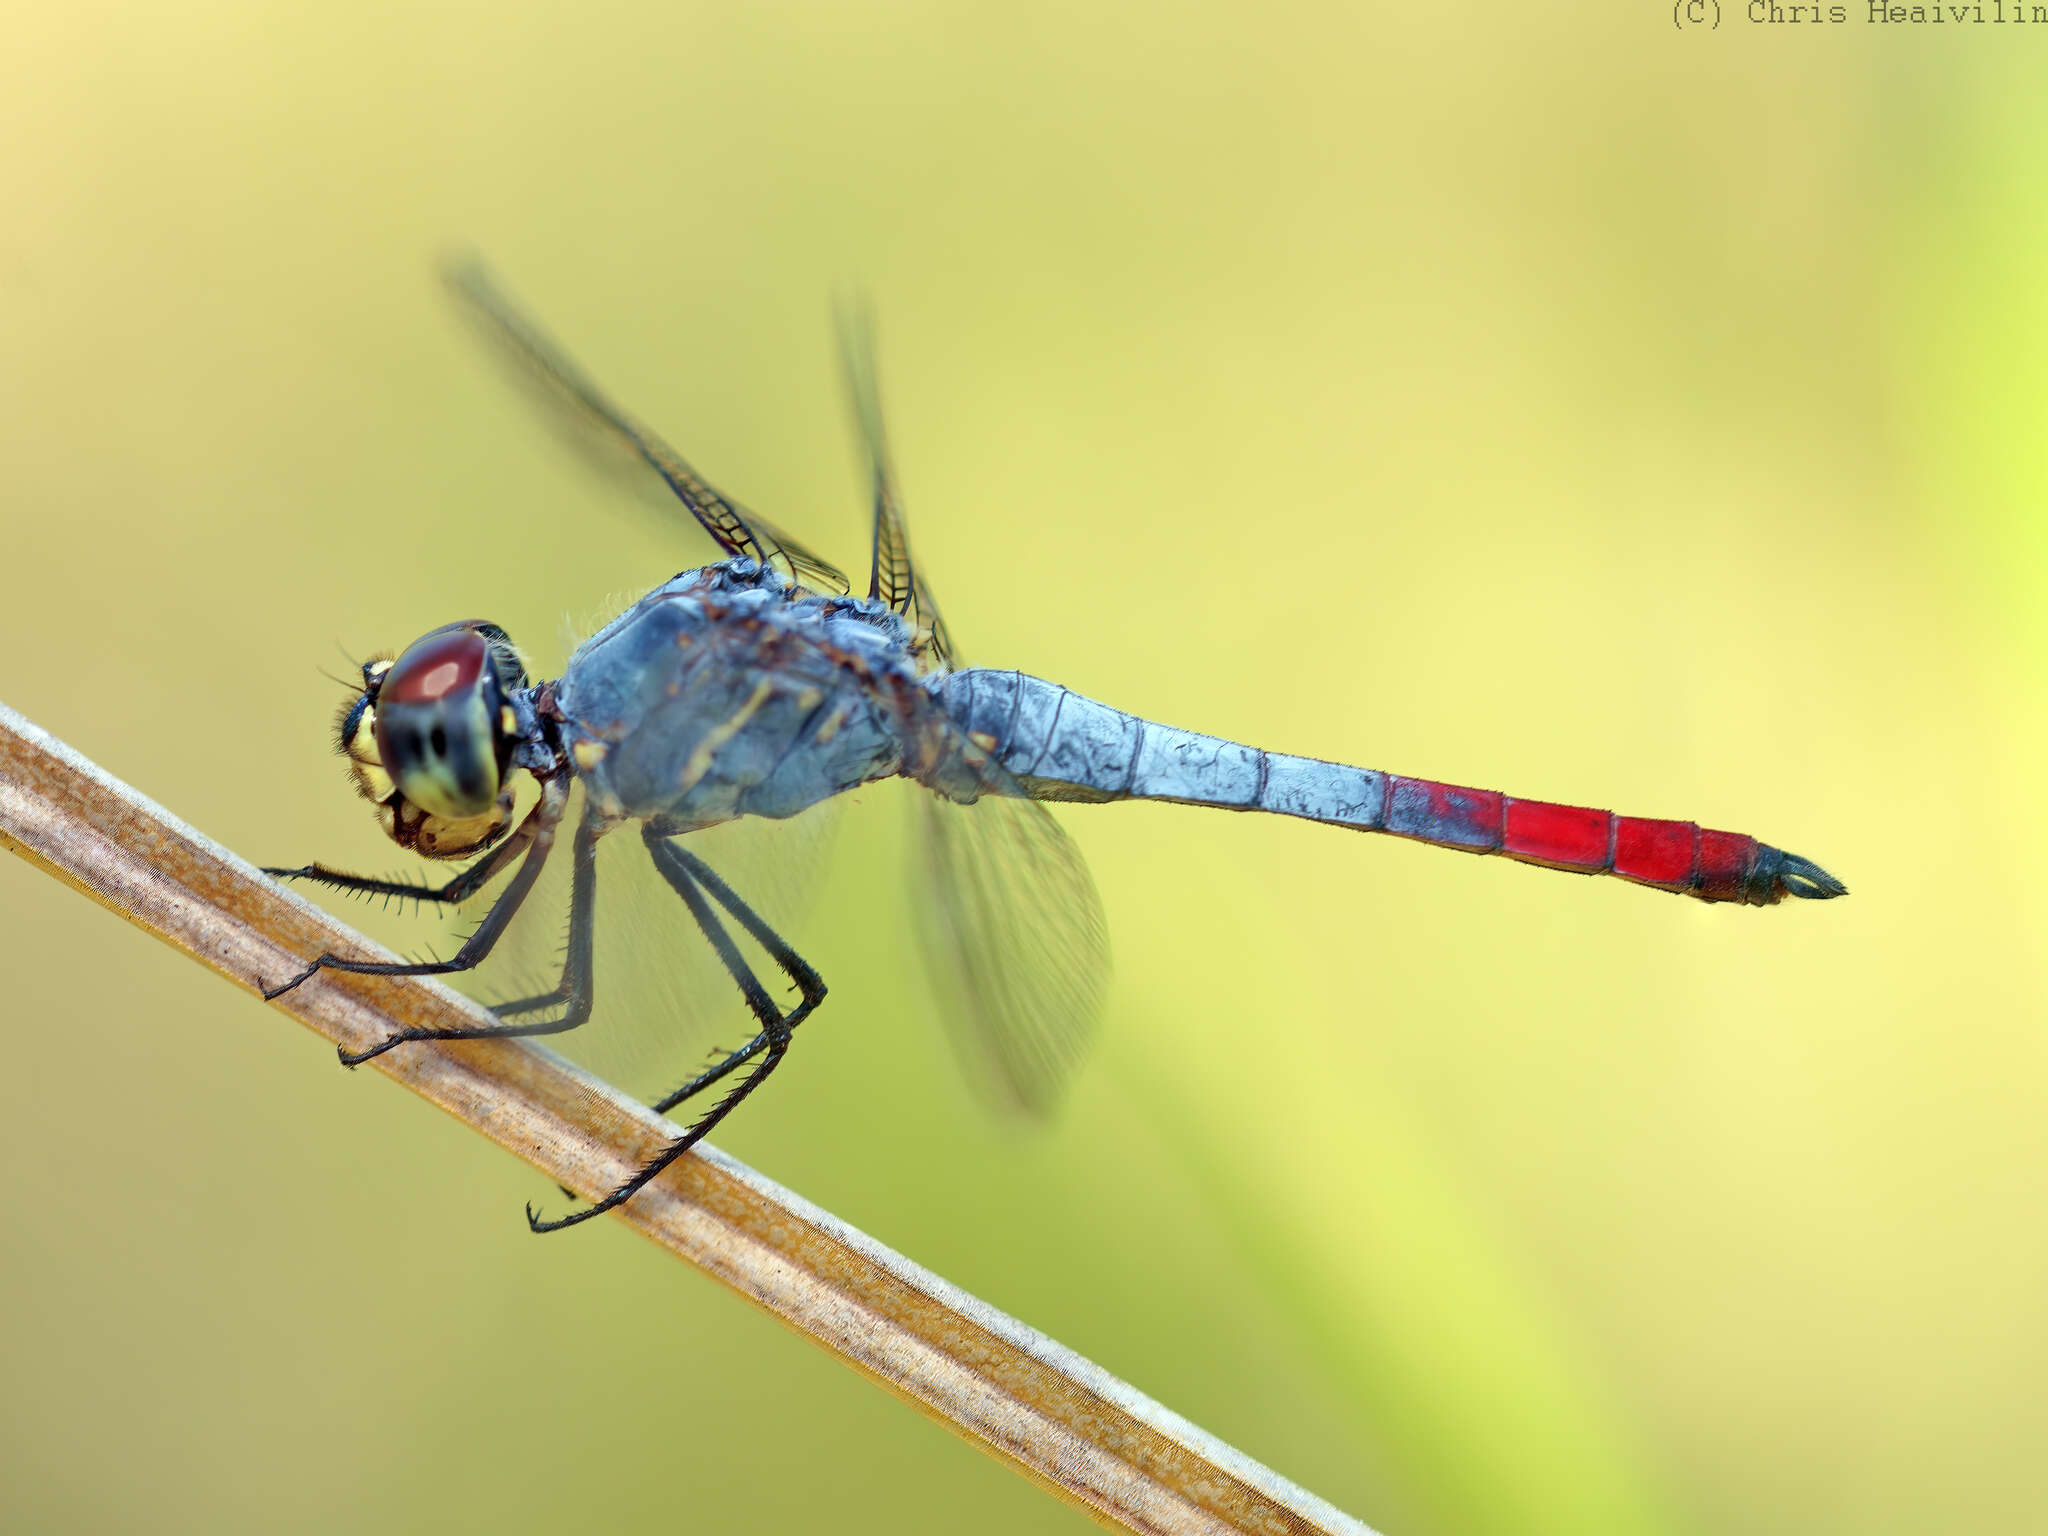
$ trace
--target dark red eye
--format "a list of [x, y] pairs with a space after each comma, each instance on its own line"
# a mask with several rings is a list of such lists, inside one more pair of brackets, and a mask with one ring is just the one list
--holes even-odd
[[431, 703], [474, 687], [487, 661], [488, 647], [483, 637], [471, 630], [456, 630], [424, 638], [410, 646], [386, 674], [379, 689], [379, 709], [395, 704]]
[[509, 745], [501, 724], [501, 682], [491, 664], [490, 640], [474, 626], [462, 625], [430, 633], [410, 646], [382, 677], [374, 704], [374, 737], [382, 767], [404, 800], [430, 815], [459, 821], [488, 811], [499, 789]]

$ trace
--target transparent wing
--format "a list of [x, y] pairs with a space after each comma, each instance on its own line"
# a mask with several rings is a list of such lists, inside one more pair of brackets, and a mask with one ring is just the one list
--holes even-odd
[[[1100, 1016], [1110, 966], [1102, 906], [1081, 853], [1052, 815], [936, 709], [918, 724], [941, 739], [939, 753], [970, 768], [979, 779], [977, 800], [965, 805], [931, 792], [920, 797], [922, 875], [917, 887], [918, 925], [954, 1041], [971, 1082], [1001, 1110], [1039, 1118], [1049, 1114], [1086, 1048]], [[916, 630], [915, 650], [928, 671], [948, 669], [957, 654], [929, 586], [913, 560], [884, 430], [875, 365], [872, 317], [866, 305], [846, 305], [839, 312], [841, 349], [849, 397], [870, 462], [875, 506], [874, 556], [870, 595], [906, 617]]]
[[839, 592], [850, 590], [846, 575], [761, 516], [718, 492], [663, 439], [611, 402], [571, 358], [496, 287], [480, 263], [464, 258], [443, 269], [448, 286], [491, 345], [535, 391], [567, 438], [614, 477], [629, 464], [644, 476], [649, 471], [690, 513], [728, 556], [747, 556], [777, 567], [802, 586]]
[[871, 467], [874, 505], [874, 543], [870, 595], [909, 620], [917, 634], [912, 649], [930, 668], [951, 665], [951, 642], [942, 617], [925, 580], [912, 561], [905, 519], [890, 460], [879, 397], [871, 308], [865, 303], [842, 304], [838, 317], [842, 363], [850, 401]]
[[[758, 1027], [735, 986], [682, 903], [652, 865], [634, 822], [605, 835], [598, 845], [593, 930], [594, 1007], [588, 1024], [542, 1042], [643, 1101], [653, 1101], [683, 1082], [710, 1058], [749, 1039]], [[688, 834], [683, 844], [704, 860], [772, 926], [802, 949], [792, 926], [802, 924], [829, 850], [835, 818], [827, 807], [781, 823], [752, 818]], [[539, 882], [490, 959], [473, 976], [449, 978], [486, 1006], [548, 992], [560, 978], [570, 912], [571, 867], [566, 833]], [[734, 924], [727, 927], [772, 998], [789, 996], [782, 974]], [[583, 789], [574, 788], [564, 826], [581, 816]], [[456, 921], [472, 926], [482, 907]]]
[[987, 789], [976, 803], [961, 805], [936, 794], [922, 795], [924, 877], [918, 889], [919, 928], [945, 1000], [949, 1026], [971, 1080], [998, 1108], [1036, 1118], [1048, 1115], [1091, 1039], [1101, 1011], [1109, 969], [1107, 928], [1099, 897], [1080, 851], [1044, 806], [1019, 796], [1000, 768], [989, 764]]
[[[599, 1022], [607, 1026], [586, 1057], [574, 1057], [595, 1072], [650, 1101], [680, 1086], [715, 1053], [721, 1055], [752, 1037], [759, 1027], [736, 987], [676, 894], [655, 869], [634, 823], [604, 840], [615, 845], [611, 867], [599, 869]], [[774, 821], [751, 817], [686, 834], [676, 842], [707, 863], [734, 892], [800, 953], [838, 822], [837, 807], [829, 802], [790, 820]], [[786, 1009], [798, 1000], [784, 973], [734, 921], [723, 924], [769, 996]]]

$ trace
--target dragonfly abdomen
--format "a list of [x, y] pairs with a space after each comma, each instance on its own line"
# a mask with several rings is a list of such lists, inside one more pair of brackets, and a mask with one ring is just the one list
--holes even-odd
[[1707, 901], [1770, 906], [1788, 895], [1819, 899], [1844, 894], [1846, 889], [1815, 865], [1747, 835], [1706, 828], [1696, 823], [1619, 815], [1606, 810], [1531, 800], [1420, 779], [1387, 775], [1383, 831], [1436, 845], [1480, 853], [1499, 853], [1518, 862], [1583, 874], [1611, 874], [1635, 883]]
[[1093, 801], [1145, 799], [1281, 814], [1584, 874], [1607, 874], [1705, 901], [1768, 905], [1789, 895], [1818, 899], [1843, 894], [1845, 888], [1814, 864], [1749, 837], [1684, 822], [1622, 816], [1603, 810], [1537, 801], [1266, 750], [1149, 721], [1022, 673], [972, 669], [937, 678], [929, 686], [973, 747], [994, 757], [1032, 799]]

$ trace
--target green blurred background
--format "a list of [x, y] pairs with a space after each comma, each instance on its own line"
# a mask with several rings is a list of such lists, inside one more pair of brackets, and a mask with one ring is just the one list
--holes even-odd
[[[912, 965], [894, 793], [855, 809], [801, 942], [835, 989], [783, 1074], [720, 1144], [1389, 1533], [2037, 1529], [2048, 1353], [2040, 789], [2048, 569], [2040, 424], [2048, 393], [2048, 30], [1746, 26], [1680, 34], [1658, 4], [1535, 7], [605, 6], [10, 7], [0, 163], [0, 697], [251, 859], [394, 862], [328, 753], [329, 667], [452, 618], [487, 613], [554, 665], [571, 621], [707, 555], [618, 507], [483, 365], [430, 279], [437, 253], [471, 243], [603, 379], [725, 485], [853, 566], [865, 545], [859, 474], [835, 387], [829, 296], [863, 284], [877, 300], [892, 421], [919, 546], [964, 649], [1167, 720], [1287, 750], [1747, 831], [1820, 859], [1855, 891], [1834, 906], [1731, 910], [1288, 822], [1147, 806], [1071, 810], [1111, 911], [1118, 968], [1104, 1040], [1049, 1133], [993, 1125], [961, 1085]], [[539, 1244], [518, 1217], [540, 1178], [216, 979], [15, 861], [0, 862], [0, 950], [9, 989], [0, 1154], [15, 1194], [0, 1251], [0, 1512], [19, 1529], [1083, 1529], [1083, 1520], [656, 1250], [608, 1226]]]

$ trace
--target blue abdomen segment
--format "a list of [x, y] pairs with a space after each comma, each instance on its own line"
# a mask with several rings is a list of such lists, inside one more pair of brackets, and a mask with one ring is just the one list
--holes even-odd
[[1277, 753], [1143, 719], [1020, 672], [968, 669], [928, 681], [927, 686], [974, 747], [989, 752], [1031, 798], [1078, 801], [1153, 799], [1231, 809], [1268, 811], [1376, 831], [1386, 826], [1387, 776], [1376, 771]]

